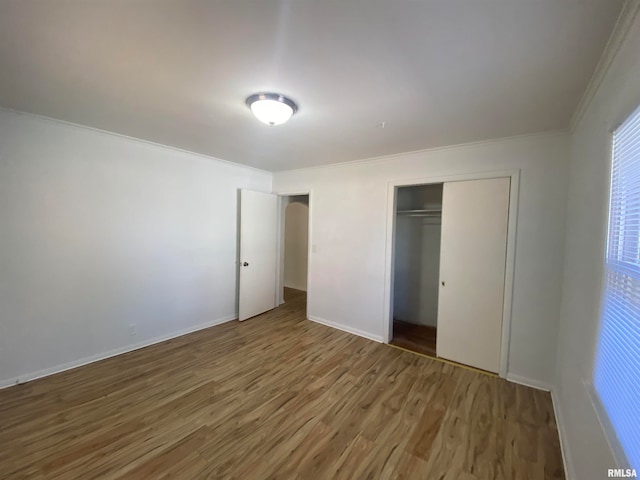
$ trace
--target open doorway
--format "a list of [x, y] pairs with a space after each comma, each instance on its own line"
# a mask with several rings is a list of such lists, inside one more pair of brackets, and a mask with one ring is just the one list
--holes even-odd
[[430, 356], [436, 355], [439, 284], [439, 274], [443, 183], [402, 187], [397, 188], [396, 213], [393, 312], [393, 335], [391, 343], [397, 346]]
[[309, 194], [304, 195], [295, 195], [281, 196], [281, 223], [280, 264], [280, 283], [279, 293], [280, 299], [279, 303], [285, 303], [293, 308], [302, 310], [306, 312], [308, 267], [309, 237]]

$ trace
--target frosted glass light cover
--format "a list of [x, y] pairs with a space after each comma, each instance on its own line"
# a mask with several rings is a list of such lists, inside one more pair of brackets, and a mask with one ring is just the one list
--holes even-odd
[[286, 122], [293, 115], [293, 109], [287, 104], [275, 100], [267, 99], [262, 100], [258, 100], [252, 103], [250, 107], [254, 115], [262, 122], [272, 126], [279, 125]]

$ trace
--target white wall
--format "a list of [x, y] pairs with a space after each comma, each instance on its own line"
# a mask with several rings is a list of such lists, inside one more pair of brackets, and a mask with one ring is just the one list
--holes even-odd
[[308, 221], [309, 211], [308, 204], [295, 201], [288, 204], [285, 210], [284, 267], [284, 286], [290, 288], [305, 291], [307, 290], [307, 269], [308, 247]]
[[606, 468], [616, 468], [616, 463], [594, 409], [588, 387], [591, 383], [595, 346], [597, 342], [607, 220], [607, 209], [610, 159], [609, 155], [610, 131], [616, 126], [640, 104], [640, 16], [637, 16], [633, 26], [571, 138], [571, 153], [562, 313], [557, 359], [556, 402], [567, 456], [570, 478], [585, 480], [606, 478]]
[[568, 154], [568, 136], [564, 133], [529, 136], [405, 154], [363, 162], [282, 172], [274, 174], [274, 191], [312, 191], [313, 203], [312, 217], [313, 231], [310, 241], [316, 247], [309, 260], [309, 316], [371, 338], [382, 339], [386, 323], [383, 301], [384, 291], [388, 183], [393, 180], [418, 179], [486, 171], [521, 169], [521, 175], [510, 351], [508, 370], [513, 378], [548, 385], [554, 379], [557, 330], [560, 306], [564, 240], [564, 218], [566, 198], [566, 166]]
[[432, 222], [419, 217], [398, 216], [396, 220], [396, 230], [394, 274], [394, 292], [393, 303], [394, 319], [416, 324], [436, 327], [438, 306], [440, 245], [441, 226]]
[[[127, 350], [133, 346], [236, 317], [237, 197], [239, 188], [271, 191], [271, 174], [172, 149], [23, 114], [0, 110], [0, 386], [66, 367], [110, 353]], [[138, 335], [130, 336], [128, 326], [135, 323]]]
[[394, 278], [394, 294], [393, 315], [394, 319], [417, 324], [421, 324], [420, 308], [421, 304], [421, 280], [423, 247], [423, 230], [421, 218], [398, 216], [396, 220]]

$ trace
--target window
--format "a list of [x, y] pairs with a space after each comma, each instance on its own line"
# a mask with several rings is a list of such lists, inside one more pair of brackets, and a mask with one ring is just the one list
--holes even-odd
[[608, 235], [605, 262], [605, 282], [601, 326], [594, 372], [594, 385], [599, 398], [631, 467], [640, 470], [640, 219], [640, 107], [613, 133], [613, 140]]

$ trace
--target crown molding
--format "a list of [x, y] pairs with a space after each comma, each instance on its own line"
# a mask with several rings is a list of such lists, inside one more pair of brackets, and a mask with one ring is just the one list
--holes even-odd
[[395, 153], [361, 159], [346, 161], [339, 161], [334, 163], [326, 164], [314, 165], [283, 170], [275, 170], [273, 174], [285, 175], [297, 173], [301, 171], [328, 169], [339, 167], [351, 167], [361, 165], [373, 164], [386, 162], [390, 160], [412, 156], [422, 155], [445, 151], [461, 150], [480, 147], [500, 143], [525, 141], [531, 138], [543, 137], [566, 136], [570, 133], [567, 129], [557, 129], [538, 132], [527, 133], [505, 137], [493, 138], [457, 144], [446, 145], [416, 150]]
[[88, 131], [118, 138], [127, 141], [152, 147], [175, 152], [180, 154], [192, 156], [212, 161], [229, 166], [252, 171], [264, 174], [273, 175], [273, 172], [255, 167], [223, 159], [209, 155], [177, 147], [135, 137], [90, 126], [55, 118], [2, 106], [0, 106], [0, 112], [5, 112], [12, 115], [30, 117], [45, 122], [69, 128]]
[[573, 133], [579, 124], [597, 92], [618, 53], [640, 10], [640, 0], [626, 0], [616, 23], [602, 54], [585, 92], [578, 105], [578, 106], [571, 119], [569, 129]]

